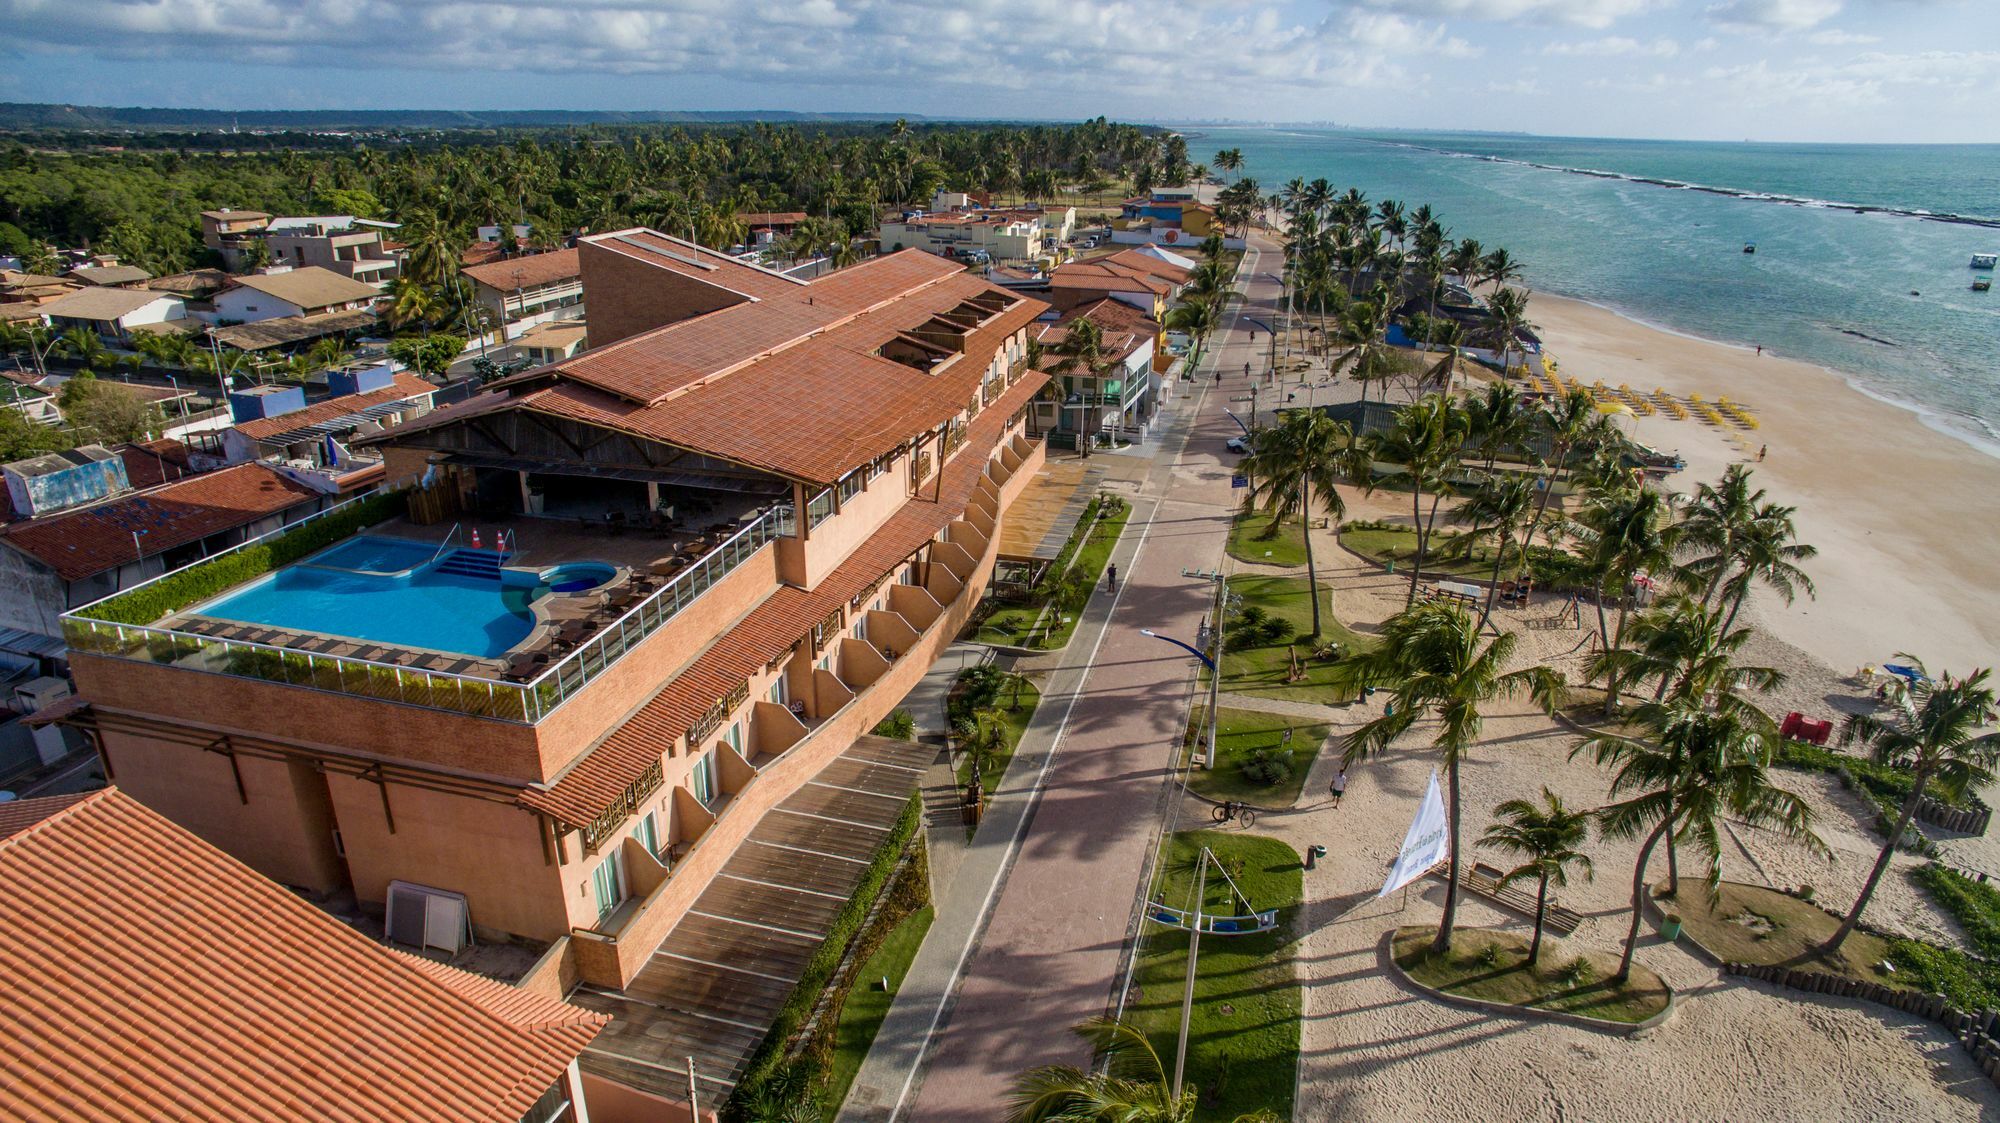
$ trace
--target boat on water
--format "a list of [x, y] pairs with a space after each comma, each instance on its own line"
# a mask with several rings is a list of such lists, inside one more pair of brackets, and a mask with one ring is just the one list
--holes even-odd
[[1973, 253], [1969, 268], [1984, 270], [1994, 270], [2000, 262], [2000, 253]]
[[1744, 245], [1742, 252], [1745, 254], [1756, 254], [1756, 244], [1753, 242], [1749, 242]]
[[1986, 292], [1991, 290], [1992, 282], [1990, 279], [1982, 278], [1974, 280], [1971, 284], [1971, 290], [1975, 292]]

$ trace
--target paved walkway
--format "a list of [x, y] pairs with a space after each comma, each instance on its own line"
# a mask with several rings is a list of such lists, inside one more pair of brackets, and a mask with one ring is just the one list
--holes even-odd
[[1219, 695], [1220, 708], [1249, 710], [1297, 717], [1318, 721], [1332, 721], [1338, 719], [1349, 712], [1350, 707], [1345, 707], [1229, 693], [1225, 692]]
[[[1185, 385], [1173, 417], [1161, 427], [1158, 455], [1137, 491], [1132, 518], [1113, 556], [1123, 579], [1116, 595], [1099, 590], [1044, 686], [1043, 700], [975, 838], [840, 1114], [842, 1120], [990, 1121], [1002, 1114], [1014, 1076], [1037, 1064], [1085, 1062], [1087, 1049], [1064, 1028], [1107, 1010], [1120, 987], [1143, 879], [1171, 791], [1166, 780], [1184, 728], [1189, 682], [1187, 656], [1139, 630], [1191, 638], [1212, 601], [1209, 582], [1182, 576], [1183, 570], [1220, 564], [1233, 500], [1225, 440], [1239, 431], [1221, 411], [1228, 397], [1245, 391], [1242, 363], [1258, 358], [1241, 327], [1223, 334], [1211, 349], [1211, 366], [1226, 376]], [[1250, 300], [1270, 304], [1277, 286], [1257, 274]]]

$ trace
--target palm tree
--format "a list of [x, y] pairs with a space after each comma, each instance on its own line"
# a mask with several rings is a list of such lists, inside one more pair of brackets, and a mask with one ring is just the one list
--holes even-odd
[[[1053, 353], [1060, 357], [1052, 369], [1055, 373], [1068, 374], [1079, 371], [1095, 386], [1095, 380], [1115, 364], [1104, 349], [1101, 325], [1087, 318], [1078, 318], [1070, 323], [1062, 342], [1053, 349]], [[1099, 427], [1100, 402], [1084, 402], [1083, 417], [1079, 424], [1078, 447], [1084, 456], [1089, 456], [1091, 444]], [[1094, 397], [1097, 392], [1093, 389], [1087, 393]]]
[[1732, 707], [1711, 711], [1684, 699], [1662, 704], [1647, 703], [1636, 716], [1651, 736], [1645, 740], [1603, 735], [1582, 741], [1570, 755], [1590, 755], [1598, 765], [1616, 767], [1610, 793], [1627, 797], [1596, 811], [1601, 835], [1608, 839], [1630, 839], [1646, 831], [1634, 868], [1630, 919], [1620, 966], [1610, 982], [1621, 985], [1629, 978], [1643, 905], [1646, 869], [1655, 846], [1670, 830], [1693, 842], [1710, 858], [1708, 881], [1712, 887], [1721, 880], [1719, 822], [1725, 814], [1757, 828], [1770, 829], [1825, 850], [1812, 829], [1812, 808], [1794, 794], [1772, 783], [1769, 769], [1777, 736], [1768, 719], [1751, 707]]
[[94, 367], [103, 362], [108, 352], [99, 335], [89, 328], [78, 326], [61, 333], [58, 345], [60, 350], [86, 367]]
[[47, 354], [58, 345], [58, 340], [45, 325], [27, 325], [10, 322], [0, 322], [0, 351], [12, 354], [26, 353], [31, 356], [37, 377], [47, 377], [45, 361]]
[[1763, 584], [1776, 591], [1788, 606], [1793, 603], [1798, 592], [1802, 591], [1809, 597], [1817, 595], [1813, 583], [1797, 563], [1809, 560], [1817, 555], [1816, 547], [1797, 542], [1793, 516], [1797, 508], [1766, 502], [1758, 508], [1737, 551], [1737, 572], [1725, 582], [1722, 592], [1731, 601], [1726, 623], [1733, 623], [1754, 584]]
[[[1009, 1123], [1192, 1123], [1200, 1094], [1192, 1085], [1175, 1093], [1161, 1059], [1142, 1030], [1118, 1019], [1097, 1016], [1072, 1029], [1091, 1045], [1093, 1062], [1101, 1062], [1102, 1072], [1066, 1065], [1035, 1067], [1016, 1079]], [[1269, 1111], [1237, 1116], [1234, 1123], [1277, 1123]]]
[[1288, 410], [1278, 425], [1253, 433], [1251, 454], [1238, 464], [1251, 483], [1249, 502], [1272, 517], [1265, 537], [1275, 537], [1284, 521], [1301, 519], [1312, 604], [1312, 636], [1322, 634], [1320, 598], [1310, 530], [1311, 515], [1316, 503], [1335, 526], [1345, 515], [1344, 502], [1336, 487], [1337, 481], [1354, 467], [1355, 449], [1351, 428], [1318, 410]]
[[1507, 281], [1519, 279], [1521, 275], [1520, 266], [1504, 248], [1496, 248], [1484, 256], [1480, 264], [1483, 278], [1497, 287], [1504, 285]]
[[1185, 333], [1192, 342], [1194, 351], [1197, 355], [1204, 349], [1206, 341], [1221, 325], [1220, 302], [1213, 300], [1194, 299], [1185, 301], [1167, 313], [1165, 327]]
[[412, 324], [422, 325], [427, 335], [431, 323], [443, 316], [446, 310], [444, 301], [438, 290], [422, 283], [413, 276], [405, 276], [397, 279], [391, 286], [391, 301], [387, 316], [388, 321], [393, 328], [400, 330]]
[[1502, 287], [1495, 289], [1488, 298], [1488, 321], [1500, 354], [1503, 373], [1511, 373], [1510, 355], [1520, 346], [1519, 335], [1535, 327], [1526, 318], [1526, 310], [1529, 294], [1522, 290]]
[[[1631, 602], [1627, 589], [1640, 572], [1665, 573], [1673, 562], [1669, 520], [1672, 514], [1665, 497], [1656, 491], [1642, 488], [1598, 496], [1578, 515], [1579, 536], [1586, 545], [1585, 561], [1594, 581], [1600, 645], [1608, 659], [1600, 665], [1605, 673], [1605, 717], [1615, 714], [1623, 669], [1617, 653], [1622, 649]], [[1619, 609], [1615, 635], [1609, 627], [1604, 602], [1606, 595], [1618, 597]]]
[[1337, 321], [1338, 338], [1349, 348], [1329, 365], [1335, 371], [1351, 362], [1353, 379], [1361, 384], [1361, 401], [1367, 401], [1367, 384], [1385, 369], [1390, 356], [1384, 342], [1391, 309], [1386, 292], [1378, 292], [1379, 299], [1362, 299], [1351, 302], [1341, 312]]
[[1856, 901], [1822, 951], [1829, 954], [1837, 950], [1858, 923], [1926, 791], [1932, 783], [1952, 798], [1990, 782], [2000, 761], [2000, 733], [1979, 733], [1996, 720], [1995, 692], [1987, 684], [1989, 669], [1979, 669], [1961, 680], [1944, 673], [1932, 681], [1920, 660], [1906, 654], [1898, 656], [1920, 672], [1914, 683], [1896, 690], [1887, 714], [1852, 714], [1843, 725], [1840, 743], [1866, 742], [1876, 762], [1910, 770], [1912, 783], [1896, 821]]
[[[1749, 629], [1727, 630], [1718, 610], [1710, 610], [1691, 598], [1678, 595], [1639, 615], [1631, 625], [1632, 648], [1597, 653], [1585, 667], [1589, 678], [1620, 676], [1623, 681], [1639, 682], [1651, 677], [1659, 680], [1653, 699], [1656, 704], [1666, 699], [1713, 708], [1753, 706], [1740, 692], [1745, 688], [1764, 693], [1782, 686], [1787, 676], [1772, 667], [1738, 665], [1736, 656], [1751, 637]], [[1679, 886], [1678, 851], [1674, 834], [1667, 835], [1669, 878], [1667, 896], [1677, 895]]]
[[1491, 479], [1452, 514], [1454, 519], [1471, 524], [1454, 542], [1474, 543], [1489, 538], [1494, 544], [1495, 559], [1479, 624], [1482, 630], [1490, 623], [1503, 570], [1511, 557], [1518, 564], [1525, 562], [1525, 542], [1516, 545], [1516, 536], [1532, 517], [1535, 501], [1535, 488], [1531, 478], [1520, 475], [1510, 475]]
[[1765, 494], [1762, 489], [1750, 490], [1750, 470], [1741, 463], [1732, 463], [1717, 484], [1702, 483], [1684, 508], [1677, 541], [1682, 551], [1700, 551], [1679, 565], [1677, 573], [1685, 586], [1702, 588], [1701, 605], [1707, 607], [1736, 563], [1738, 552]]
[[1530, 545], [1545, 518], [1552, 497], [1557, 476], [1567, 470], [1573, 456], [1580, 451], [1586, 451], [1610, 432], [1605, 416], [1599, 413], [1589, 392], [1579, 387], [1566, 393], [1542, 411], [1541, 425], [1547, 432], [1551, 442], [1551, 457], [1544, 463], [1540, 486], [1541, 494], [1536, 513], [1524, 542]]
[[1528, 961], [1531, 967], [1538, 962], [1550, 886], [1567, 888], [1571, 868], [1580, 869], [1587, 880], [1593, 875], [1592, 859], [1577, 848], [1587, 839], [1592, 812], [1568, 810], [1558, 796], [1544, 786], [1541, 806], [1519, 798], [1496, 805], [1495, 816], [1507, 821], [1490, 825], [1479, 845], [1522, 857], [1523, 863], [1504, 874], [1498, 884], [1503, 887], [1532, 878], [1537, 882], [1535, 920]]
[[[1371, 460], [1403, 465], [1406, 482], [1411, 486], [1413, 526], [1416, 537], [1416, 550], [1405, 607], [1414, 602], [1439, 505], [1450, 486], [1449, 473], [1457, 464], [1466, 437], [1465, 416], [1450, 397], [1439, 394], [1429, 394], [1397, 412], [1393, 426], [1388, 429], [1367, 434], [1362, 443]], [[1379, 485], [1372, 472], [1366, 473], [1363, 486], [1371, 492]], [[1422, 507], [1426, 491], [1433, 495], [1428, 517]]]
[[1455, 920], [1461, 852], [1460, 764], [1480, 735], [1483, 705], [1527, 691], [1544, 710], [1553, 708], [1562, 683], [1559, 676], [1545, 665], [1504, 672], [1517, 644], [1517, 633], [1502, 633], [1481, 649], [1478, 629], [1464, 609], [1441, 603], [1428, 603], [1406, 609], [1384, 623], [1377, 645], [1335, 666], [1336, 680], [1353, 688], [1386, 683], [1394, 699], [1382, 716], [1364, 724], [1348, 736], [1343, 761], [1349, 764], [1383, 750], [1419, 720], [1435, 720], [1434, 746], [1440, 750], [1448, 777], [1450, 846], [1447, 889], [1442, 921], [1431, 951], [1446, 951]]
[[1484, 395], [1467, 397], [1464, 407], [1468, 424], [1467, 446], [1483, 456], [1483, 467], [1490, 474], [1502, 454], [1522, 451], [1531, 437], [1534, 426], [1533, 413], [1515, 385], [1504, 380], [1487, 384]]

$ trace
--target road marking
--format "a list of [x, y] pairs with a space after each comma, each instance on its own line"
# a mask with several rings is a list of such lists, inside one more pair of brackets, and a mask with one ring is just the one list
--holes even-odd
[[687, 915], [694, 915], [729, 923], [761, 929], [818, 942], [823, 941], [825, 933], [811, 933], [769, 924], [697, 910], [690, 908]]
[[725, 970], [760, 978], [790, 986], [796, 986], [798, 979], [773, 974], [739, 966], [702, 959], [684, 954], [664, 951], [656, 951], [655, 956], [664, 956], [708, 967]]
[[851, 894], [837, 894], [820, 891], [737, 875], [729, 874], [725, 871], [716, 876], [746, 883], [764, 886], [776, 889], [797, 892], [842, 901], [848, 900]]

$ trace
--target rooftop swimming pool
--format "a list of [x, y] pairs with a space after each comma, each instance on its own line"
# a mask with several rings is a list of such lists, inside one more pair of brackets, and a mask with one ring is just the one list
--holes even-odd
[[309, 633], [339, 636], [389, 645], [463, 654], [483, 658], [497, 657], [525, 640], [536, 625], [530, 605], [557, 586], [569, 592], [583, 572], [609, 581], [616, 569], [596, 563], [585, 572], [579, 562], [542, 573], [500, 567], [498, 554], [454, 547], [440, 552], [436, 546], [393, 537], [361, 536], [343, 542], [193, 610], [194, 615]]

